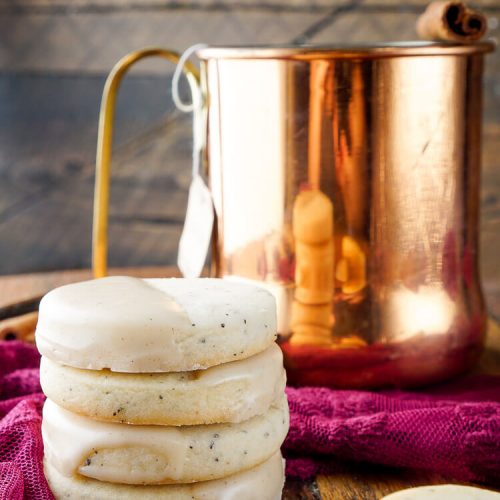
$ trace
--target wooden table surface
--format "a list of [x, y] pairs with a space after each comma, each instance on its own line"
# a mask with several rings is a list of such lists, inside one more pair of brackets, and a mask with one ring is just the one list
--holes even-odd
[[[287, 480], [283, 498], [287, 500], [296, 499], [353, 500], [377, 500], [388, 494], [408, 487], [432, 484], [438, 484], [450, 482], [439, 475], [424, 471], [402, 470], [368, 464], [344, 464], [336, 468], [337, 472], [330, 475], [320, 475], [313, 480], [302, 482], [295, 480]], [[80, 270], [8, 276], [0, 277], [0, 311], [5, 310], [13, 304], [21, 302], [29, 303], [31, 298], [41, 296], [49, 290], [60, 285], [91, 278], [91, 272], [87, 270]], [[500, 375], [500, 328], [491, 320], [489, 327], [486, 349], [475, 371], [482, 373], [492, 373]], [[146, 277], [171, 276], [178, 273], [172, 268], [157, 267], [153, 268], [113, 269], [110, 274], [126, 274]], [[12, 324], [12, 319], [0, 321], [0, 335], [4, 323]]]

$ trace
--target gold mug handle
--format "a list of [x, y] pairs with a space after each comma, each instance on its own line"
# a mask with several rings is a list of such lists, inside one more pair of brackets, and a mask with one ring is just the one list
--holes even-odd
[[[127, 54], [112, 69], [106, 80], [100, 108], [96, 160], [96, 170], [93, 213], [92, 256], [92, 266], [94, 278], [107, 276], [108, 230], [108, 219], [113, 127], [114, 114], [117, 95], [122, 78], [132, 65], [140, 60], [150, 57], [161, 57], [177, 64], [181, 56], [176, 52], [167, 49], [157, 48], [147, 48]], [[190, 61], [186, 61], [182, 69], [189, 82], [190, 86], [198, 86], [200, 79], [198, 70]]]

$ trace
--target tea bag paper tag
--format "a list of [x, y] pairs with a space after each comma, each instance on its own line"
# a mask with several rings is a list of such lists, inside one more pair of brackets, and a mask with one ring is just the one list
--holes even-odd
[[189, 190], [188, 204], [185, 222], [179, 245], [178, 258], [178, 265], [184, 277], [191, 278], [199, 277], [203, 269], [208, 251], [211, 239], [214, 221], [214, 212], [211, 194], [206, 184], [200, 175], [196, 175], [192, 180]]
[[182, 234], [180, 239], [178, 251], [178, 265], [184, 277], [195, 278], [201, 275], [208, 251], [211, 239], [214, 220], [214, 209], [211, 194], [205, 182], [200, 173], [201, 167], [200, 160], [205, 142], [203, 104], [203, 99], [199, 87], [190, 81], [190, 88], [193, 102], [187, 104], [181, 101], [178, 92], [178, 84], [182, 69], [186, 61], [194, 51], [207, 45], [199, 44], [188, 48], [180, 58], [174, 74], [172, 85], [172, 94], [174, 102], [181, 111], [193, 113], [193, 147], [192, 180], [189, 190], [187, 211]]

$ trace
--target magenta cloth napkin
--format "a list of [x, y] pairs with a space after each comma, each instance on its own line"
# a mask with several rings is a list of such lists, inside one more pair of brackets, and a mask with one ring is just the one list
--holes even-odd
[[291, 419], [290, 432], [284, 445], [288, 475], [306, 478], [321, 472], [328, 473], [335, 469], [335, 460], [360, 461], [399, 467], [426, 469], [456, 480], [500, 484], [500, 377], [482, 375], [467, 377], [423, 391], [403, 391], [391, 390], [376, 392], [348, 390], [334, 390], [315, 387], [287, 388]]
[[[467, 378], [423, 392], [386, 391], [382, 392], [342, 391], [319, 388], [287, 388], [291, 414], [291, 429], [283, 448], [287, 459], [287, 474], [304, 479], [317, 473], [330, 471], [336, 462], [347, 460], [362, 461], [395, 466], [428, 469], [457, 480], [478, 481], [494, 484], [500, 483], [500, 377], [478, 376]], [[44, 398], [40, 388], [38, 371], [39, 355], [34, 347], [20, 342], [0, 342], [0, 500], [34, 499], [39, 500], [54, 499], [44, 478], [42, 465], [43, 447], [40, 430], [41, 410]]]
[[41, 500], [52, 500], [53, 496], [44, 477], [42, 464], [43, 446], [41, 435], [41, 411], [44, 399], [39, 382], [39, 355], [35, 347], [21, 342], [13, 341], [9, 342], [0, 342], [0, 500], [20, 500], [24, 499]]

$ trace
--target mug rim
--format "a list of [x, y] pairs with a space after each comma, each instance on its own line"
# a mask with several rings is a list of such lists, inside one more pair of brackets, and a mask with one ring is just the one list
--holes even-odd
[[495, 50], [495, 44], [490, 41], [486, 41], [466, 44], [450, 42], [415, 41], [385, 42], [375, 44], [365, 43], [356, 44], [314, 45], [302, 45], [298, 46], [288, 45], [222, 46], [215, 45], [197, 49], [196, 54], [201, 60], [216, 59], [281, 59], [304, 60], [320, 59], [369, 58], [421, 56], [468, 55], [489, 53]]

